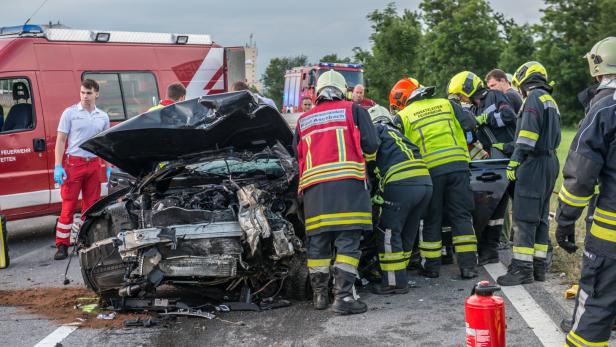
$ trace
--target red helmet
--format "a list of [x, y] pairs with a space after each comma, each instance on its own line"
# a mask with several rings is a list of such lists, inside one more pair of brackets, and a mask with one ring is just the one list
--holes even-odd
[[398, 81], [393, 87], [389, 95], [390, 109], [392, 113], [396, 111], [402, 110], [406, 105], [407, 100], [413, 91], [417, 89], [420, 85], [416, 79], [412, 78], [405, 78]]

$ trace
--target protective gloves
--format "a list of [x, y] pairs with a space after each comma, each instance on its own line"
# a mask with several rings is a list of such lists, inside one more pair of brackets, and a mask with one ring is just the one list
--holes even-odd
[[512, 160], [510, 160], [506, 169], [506, 173], [507, 177], [508, 180], [513, 182], [514, 181], [517, 179], [516, 174], [517, 168], [519, 167], [520, 163], [516, 161]]
[[494, 143], [496, 144], [492, 144], [492, 147], [497, 149], [501, 151], [504, 151], [504, 143]]
[[60, 164], [54, 166], [54, 180], [57, 184], [62, 185], [67, 178], [67, 176], [66, 172]]
[[573, 253], [577, 250], [577, 246], [575, 244], [575, 224], [564, 226], [558, 225], [556, 231], [556, 239], [559, 246], [569, 253]]
[[106, 173], [107, 181], [109, 181], [111, 172], [112, 172], [112, 170], [110, 166], [107, 166], [106, 169]]
[[478, 126], [486, 124], [488, 120], [488, 114], [485, 114], [485, 113], [475, 117], [475, 119], [477, 123]]

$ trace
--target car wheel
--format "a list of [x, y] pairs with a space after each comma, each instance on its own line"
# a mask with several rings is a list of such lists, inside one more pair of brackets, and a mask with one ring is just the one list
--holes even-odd
[[288, 265], [288, 275], [285, 280], [284, 288], [285, 296], [289, 298], [302, 301], [311, 300], [312, 298], [312, 289], [310, 283], [309, 272], [306, 263], [306, 256], [305, 252], [300, 254], [296, 254], [290, 261]]

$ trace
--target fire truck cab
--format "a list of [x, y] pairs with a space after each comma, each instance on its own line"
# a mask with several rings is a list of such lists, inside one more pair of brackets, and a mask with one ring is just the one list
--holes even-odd
[[[165, 97], [167, 84], [179, 81], [187, 87], [187, 98], [224, 92], [236, 81], [244, 79], [244, 51], [242, 47], [225, 48], [213, 42], [208, 35], [80, 30], [31, 25], [0, 28], [0, 212], [10, 220], [40, 216], [59, 212], [61, 199], [59, 188], [53, 181], [54, 153], [58, 122], [64, 109], [79, 102], [79, 86], [82, 79], [89, 78], [96, 80], [100, 86], [100, 95], [96, 106], [109, 114], [112, 125], [145, 112]], [[105, 174], [101, 169], [101, 183], [106, 193]]]
[[301, 100], [308, 95], [314, 103], [316, 96], [315, 88], [318, 77], [325, 71], [334, 70], [341, 73], [346, 79], [348, 89], [348, 93], [347, 97], [350, 99], [354, 87], [358, 84], [364, 84], [363, 73], [363, 67], [359, 64], [330, 63], [322, 62], [317, 65], [301, 67], [296, 67], [286, 71], [283, 98], [283, 112], [301, 112]]

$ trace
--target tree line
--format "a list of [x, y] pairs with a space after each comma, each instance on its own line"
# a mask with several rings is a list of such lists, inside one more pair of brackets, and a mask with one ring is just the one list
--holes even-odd
[[[519, 65], [530, 60], [537, 60], [546, 66], [549, 79], [555, 83], [554, 96], [559, 105], [564, 125], [575, 125], [583, 116], [583, 109], [576, 95], [593, 82], [588, 72], [588, 65], [584, 56], [597, 41], [608, 36], [616, 36], [616, 27], [611, 23], [616, 16], [616, 0], [545, 0], [540, 22], [534, 25], [520, 24], [503, 14], [493, 10], [487, 0], [422, 0], [417, 10], [398, 9], [395, 3], [389, 3], [385, 8], [376, 10], [366, 15], [372, 26], [371, 49], [354, 48], [352, 57], [339, 58], [334, 54], [325, 55], [320, 61], [352, 62], [364, 64], [367, 94], [379, 104], [388, 105], [388, 93], [393, 84], [402, 77], [411, 76], [417, 78], [423, 85], [434, 85], [443, 97], [446, 93], [445, 89], [450, 78], [459, 71], [470, 70], [482, 77], [493, 68], [499, 68], [512, 74]], [[280, 103], [284, 85], [284, 72], [291, 67], [306, 65], [308, 60], [305, 55], [291, 57], [275, 58], [271, 60], [262, 78], [267, 96]]]

